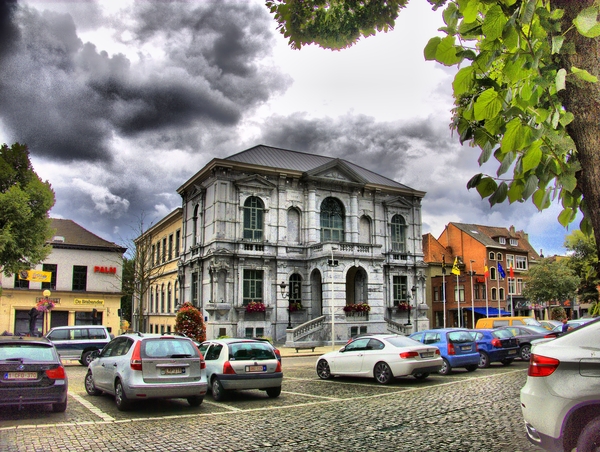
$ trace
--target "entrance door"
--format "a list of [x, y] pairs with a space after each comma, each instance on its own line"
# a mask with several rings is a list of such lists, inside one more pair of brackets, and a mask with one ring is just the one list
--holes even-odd
[[322, 280], [320, 270], [314, 269], [311, 275], [311, 312], [310, 319], [314, 319], [323, 315], [322, 296]]
[[60, 311], [52, 310], [50, 314], [51, 319], [50, 322], [51, 322], [50, 327], [51, 328], [62, 326], [68, 326], [68, 311]]

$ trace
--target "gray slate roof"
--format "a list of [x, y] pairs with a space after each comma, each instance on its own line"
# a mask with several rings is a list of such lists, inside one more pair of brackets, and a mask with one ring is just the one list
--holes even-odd
[[49, 242], [53, 247], [60, 248], [85, 249], [104, 251], [109, 250], [124, 253], [126, 249], [114, 243], [105, 240], [92, 233], [76, 223], [72, 220], [51, 218], [51, 228], [55, 230], [54, 239]]
[[409, 187], [347, 161], [347, 160], [289, 150], [262, 145], [258, 145], [251, 148], [226, 158], [225, 160], [229, 160], [244, 163], [275, 168], [286, 169], [304, 172], [309, 172], [317, 168], [328, 165], [337, 160], [343, 162], [354, 171], [368, 183], [373, 184], [401, 188], [407, 190], [414, 190]]

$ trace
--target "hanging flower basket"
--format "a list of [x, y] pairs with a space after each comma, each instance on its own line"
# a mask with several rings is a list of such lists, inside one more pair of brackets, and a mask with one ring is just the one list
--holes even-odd
[[266, 308], [264, 304], [261, 302], [259, 302], [252, 301], [246, 305], [246, 312], [250, 313], [257, 312], [265, 312]]
[[38, 301], [36, 305], [36, 309], [41, 312], [48, 312], [52, 310], [55, 306], [55, 305], [52, 301], [52, 300], [46, 298]]
[[347, 313], [352, 312], [359, 312], [368, 313], [371, 309], [370, 305], [366, 303], [360, 303], [358, 304], [351, 304], [344, 306], [343, 310]]
[[296, 312], [303, 308], [301, 302], [291, 302], [289, 306], [289, 311], [292, 312]]

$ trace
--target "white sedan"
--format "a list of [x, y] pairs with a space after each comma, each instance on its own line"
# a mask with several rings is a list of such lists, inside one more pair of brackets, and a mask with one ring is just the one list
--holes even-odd
[[412, 375], [418, 379], [423, 379], [428, 377], [430, 373], [438, 372], [443, 363], [438, 347], [426, 345], [404, 336], [387, 334], [362, 335], [351, 341], [339, 350], [327, 353], [319, 357], [316, 364], [317, 375], [322, 379], [328, 379], [334, 376], [346, 376], [375, 378], [378, 383], [389, 384], [394, 378]]

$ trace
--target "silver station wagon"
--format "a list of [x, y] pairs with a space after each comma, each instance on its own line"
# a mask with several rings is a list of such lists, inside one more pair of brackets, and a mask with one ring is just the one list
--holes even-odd
[[88, 394], [94, 396], [104, 393], [114, 395], [118, 410], [128, 410], [134, 400], [185, 398], [191, 406], [198, 406], [202, 403], [207, 390], [205, 363], [197, 347], [189, 338], [178, 336], [138, 333], [120, 335], [112, 340], [99, 354], [95, 353], [85, 378], [85, 387]]

